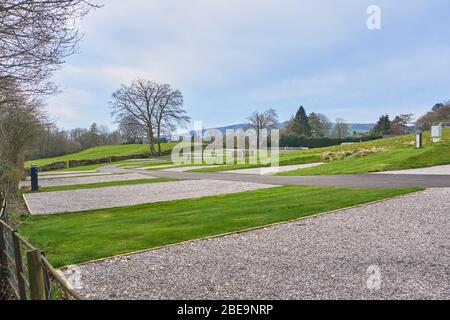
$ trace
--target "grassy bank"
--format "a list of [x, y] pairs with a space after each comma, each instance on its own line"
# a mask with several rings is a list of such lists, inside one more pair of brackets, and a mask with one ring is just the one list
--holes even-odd
[[351, 174], [377, 172], [428, 167], [440, 165], [450, 164], [450, 128], [444, 131], [444, 139], [438, 143], [431, 143], [429, 133], [425, 133], [425, 146], [421, 149], [416, 149], [413, 143], [415, 138], [414, 135], [411, 135], [363, 143], [356, 145], [341, 147], [343, 150], [351, 148], [355, 149], [360, 148], [366, 149], [375, 148], [385, 148], [384, 152], [377, 153], [368, 155], [364, 157], [359, 157], [336, 160], [316, 167], [280, 173], [279, 175], [289, 176], [290, 175], [322, 175], [345, 174]]
[[[128, 145], [115, 145], [103, 146], [87, 149], [80, 152], [58, 157], [49, 158], [27, 161], [26, 164], [27, 167], [33, 164], [41, 165], [40, 166], [56, 162], [62, 161], [77, 160], [94, 159], [107, 158], [113, 156], [125, 156], [129, 155], [149, 153], [149, 146], [140, 144], [132, 144]], [[161, 145], [162, 151], [170, 150], [178, 143], [165, 143]]]
[[[20, 232], [40, 248], [44, 249], [53, 264], [57, 267], [165, 245], [193, 239], [246, 229], [294, 219], [332, 210], [405, 194], [419, 189], [357, 189], [318, 187], [286, 186], [235, 194], [148, 204], [134, 206], [48, 216], [30, 216], [20, 225]], [[328, 196], [324, 202], [324, 194]]]

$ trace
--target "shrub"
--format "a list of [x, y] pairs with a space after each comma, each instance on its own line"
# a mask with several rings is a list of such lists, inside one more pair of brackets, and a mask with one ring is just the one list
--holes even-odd
[[337, 145], [344, 143], [371, 141], [382, 138], [380, 136], [366, 136], [358, 138], [351, 137], [342, 139], [337, 138], [321, 137], [322, 138], [307, 137], [294, 134], [287, 134], [285, 135], [281, 135], [280, 140], [280, 147], [303, 147], [312, 148], [327, 147]]
[[374, 148], [366, 149], [355, 149], [351, 150], [335, 151], [330, 151], [324, 152], [321, 154], [322, 158], [322, 160], [328, 162], [338, 160], [349, 159], [362, 157], [369, 156], [367, 155], [378, 153], [386, 151], [386, 149], [384, 148], [380, 148], [372, 147]]
[[22, 175], [18, 169], [8, 162], [0, 159], [0, 197], [6, 197], [7, 195], [16, 191], [18, 187], [20, 179], [22, 178]]

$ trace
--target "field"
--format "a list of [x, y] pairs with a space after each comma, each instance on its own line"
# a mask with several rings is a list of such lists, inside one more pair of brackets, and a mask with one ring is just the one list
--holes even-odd
[[358, 149], [384, 148], [385, 152], [376, 153], [361, 157], [356, 157], [333, 161], [317, 167], [281, 173], [279, 175], [322, 175], [345, 174], [352, 174], [376, 172], [407, 169], [428, 167], [432, 166], [450, 164], [450, 129], [444, 129], [444, 139], [438, 143], [432, 143], [430, 140], [430, 132], [425, 133], [425, 146], [421, 149], [416, 149], [413, 143], [415, 139], [415, 135], [410, 135], [387, 139], [379, 140], [357, 144], [330, 148], [323, 151], [332, 151]]
[[[58, 267], [169, 244], [246, 229], [299, 218], [315, 214], [409, 193], [419, 189], [356, 189], [287, 186], [246, 192], [235, 194], [149, 204], [134, 206], [48, 216], [28, 216], [20, 226], [20, 232], [46, 252], [52, 263]], [[323, 194], [327, 194], [327, 201], [323, 201]]]
[[[444, 129], [444, 139], [439, 143], [432, 143], [430, 140], [430, 133], [426, 132], [424, 135], [425, 144], [423, 149], [416, 149], [414, 145], [415, 135], [408, 135], [387, 139], [383, 139], [353, 144], [298, 151], [284, 151], [280, 152], [280, 166], [286, 165], [299, 164], [318, 162], [323, 162], [322, 154], [356, 150], [369, 150], [375, 148], [381, 148], [385, 151], [372, 154], [362, 157], [356, 157], [331, 161], [316, 167], [280, 173], [279, 175], [319, 175], [342, 174], [365, 173], [404, 169], [428, 167], [438, 165], [450, 164], [450, 129]], [[261, 165], [253, 164], [245, 164], [243, 165], [219, 166], [212, 168], [203, 168], [192, 170], [192, 172], [214, 172], [250, 168], [261, 167]]]
[[[31, 160], [26, 162], [26, 166], [30, 166], [31, 164], [44, 165], [49, 164], [54, 162], [74, 160], [97, 159], [103, 158], [107, 158], [113, 156], [124, 156], [129, 155], [149, 153], [149, 146], [140, 144], [132, 144], [130, 145], [117, 145], [103, 146], [87, 149], [80, 152], [63, 156], [58, 157], [41, 159], [35, 160]], [[162, 151], [170, 150], [178, 143], [165, 143], [161, 145]]]

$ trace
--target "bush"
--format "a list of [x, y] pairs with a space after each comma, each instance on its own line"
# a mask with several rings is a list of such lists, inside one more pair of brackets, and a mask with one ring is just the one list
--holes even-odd
[[369, 156], [367, 155], [378, 153], [386, 151], [386, 149], [384, 148], [380, 148], [372, 147], [374, 148], [366, 149], [355, 149], [351, 150], [335, 151], [330, 151], [324, 152], [321, 154], [322, 158], [322, 160], [328, 162], [338, 160], [349, 159], [362, 157]]
[[19, 182], [23, 176], [18, 169], [14, 166], [8, 162], [0, 159], [0, 196], [5, 197], [9, 194], [15, 192], [18, 188]]
[[280, 147], [300, 147], [313, 148], [326, 147], [338, 145], [345, 143], [369, 141], [379, 139], [383, 137], [379, 136], [368, 136], [357, 138], [350, 137], [342, 139], [336, 138], [323, 137], [321, 138], [307, 137], [294, 134], [288, 134], [280, 136]]

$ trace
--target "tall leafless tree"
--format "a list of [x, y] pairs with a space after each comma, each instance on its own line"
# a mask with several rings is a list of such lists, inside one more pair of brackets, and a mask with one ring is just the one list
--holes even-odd
[[78, 30], [78, 20], [89, 12], [92, 7], [99, 7], [86, 0], [1, 0], [0, 5], [0, 88], [10, 80], [20, 84], [20, 88], [35, 93], [51, 93], [56, 89], [48, 82], [49, 76], [63, 63], [65, 58], [76, 52], [76, 46], [82, 35]]
[[263, 129], [271, 129], [276, 127], [279, 123], [278, 119], [278, 115], [274, 109], [269, 109], [261, 113], [256, 111], [247, 119], [248, 123], [248, 127], [256, 131], [257, 141], [257, 147], [259, 150], [260, 146], [261, 134]]
[[339, 139], [342, 139], [348, 136], [349, 134], [350, 127], [349, 126], [345, 121], [345, 120], [341, 118], [337, 118], [335, 121], [335, 123], [332, 134], [335, 137]]
[[166, 110], [172, 109], [177, 110], [182, 102], [182, 97], [180, 92], [174, 94], [169, 85], [161, 84], [154, 81], [140, 79], [133, 81], [131, 85], [121, 85], [120, 89], [113, 93], [111, 104], [112, 114], [116, 117], [116, 121], [120, 122], [127, 118], [132, 118], [141, 126], [145, 129], [148, 138], [150, 150], [150, 155], [155, 155], [155, 134], [159, 135], [161, 131], [163, 120], [159, 121], [162, 114], [162, 119], [167, 119], [173, 114], [166, 111], [161, 111], [165, 105]]

